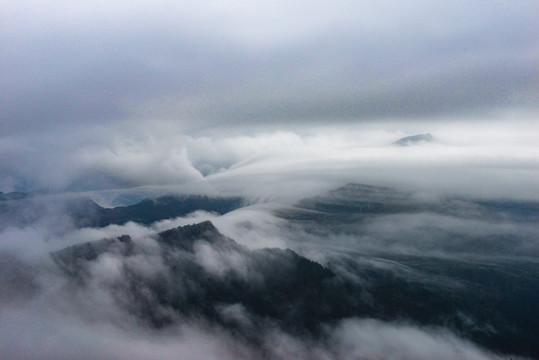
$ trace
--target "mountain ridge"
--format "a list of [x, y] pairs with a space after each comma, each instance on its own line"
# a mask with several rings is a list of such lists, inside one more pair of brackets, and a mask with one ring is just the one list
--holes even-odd
[[[106, 239], [67, 247], [51, 254], [54, 261], [74, 283], [84, 287], [96, 280], [91, 276], [100, 258], [106, 254], [120, 263], [125, 279], [111, 286], [109, 291], [134, 299], [127, 309], [159, 329], [171, 323], [175, 317], [164, 316], [159, 309], [165, 307], [185, 315], [201, 315], [227, 326], [233, 326], [217, 311], [222, 306], [240, 304], [256, 317], [268, 317], [293, 329], [316, 329], [321, 319], [342, 318], [337, 294], [341, 294], [345, 291], [332, 271], [317, 263], [304, 257], [289, 249], [269, 248], [250, 250], [220, 233], [209, 220], [201, 223], [182, 226], [164, 231], [156, 235], [155, 239], [160, 249], [158, 257], [164, 266], [153, 281], [137, 273], [136, 269], [131, 269], [129, 259], [134, 256], [150, 257], [147, 249], [131, 239], [128, 235], [112, 239]], [[157, 302], [154, 308], [131, 292], [141, 288], [146, 289]], [[216, 269], [212, 261], [223, 263], [224, 271]], [[135, 282], [137, 286], [130, 286], [130, 282]]]

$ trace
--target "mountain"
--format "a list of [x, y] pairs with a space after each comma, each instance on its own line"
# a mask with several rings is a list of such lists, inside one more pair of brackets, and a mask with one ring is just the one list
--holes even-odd
[[[248, 249], [220, 233], [210, 221], [171, 229], [155, 235], [155, 245], [137, 241], [126, 235], [116, 238], [75, 245], [53, 253], [52, 257], [76, 287], [88, 291], [98, 288], [107, 292], [122, 310], [158, 329], [174, 324], [179, 315], [203, 319], [232, 330], [249, 341], [259, 341], [257, 328], [269, 323], [293, 334], [308, 334], [315, 338], [324, 336], [324, 326], [349, 317], [366, 317], [392, 321], [409, 321], [428, 326], [444, 326], [479, 344], [498, 352], [537, 356], [539, 351], [535, 344], [535, 336], [539, 331], [535, 315], [539, 292], [534, 275], [539, 273], [538, 264], [531, 262], [492, 261], [474, 262], [466, 260], [415, 255], [396, 255], [375, 258], [350, 251], [338, 257], [330, 257], [324, 266], [288, 249]], [[111, 268], [111, 264], [116, 264], [113, 276], [100, 277], [103, 267]]]
[[351, 183], [323, 195], [301, 200], [294, 208], [299, 214], [304, 210], [308, 210], [307, 213], [316, 216], [316, 212], [323, 217], [329, 218], [333, 215], [343, 216], [353, 214], [384, 214], [402, 212], [421, 209], [422, 205], [415, 201], [411, 195], [388, 187], [376, 186], [362, 184]]
[[449, 327], [464, 337], [495, 351], [539, 357], [539, 349], [534, 340], [539, 332], [539, 310], [536, 305], [539, 301], [539, 244], [537, 240], [537, 225], [539, 218], [539, 202], [507, 200], [483, 200], [448, 196], [426, 201], [409, 193], [387, 187], [358, 184], [348, 184], [326, 194], [302, 200], [292, 207], [276, 211], [276, 215], [288, 221], [288, 233], [302, 236], [290, 236], [291, 241], [316, 243], [327, 254], [325, 266], [342, 278], [356, 279], [363, 284], [364, 295], [368, 293], [374, 307], [368, 315], [385, 319], [407, 319], [416, 323]]
[[[274, 249], [249, 250], [219, 232], [210, 221], [176, 228], [159, 233], [156, 237], [157, 249], [135, 242], [128, 236], [75, 245], [52, 253], [52, 257], [61, 269], [79, 286], [85, 287], [97, 281], [93, 275], [95, 268], [104, 257], [112, 258], [121, 265], [122, 275], [117, 281], [108, 280], [106, 285], [115, 298], [132, 300], [117, 304], [141, 319], [158, 328], [174, 323], [175, 313], [190, 316], [202, 316], [226, 326], [235, 327], [237, 320], [222, 310], [233, 306], [244, 308], [256, 318], [268, 318], [291, 330], [314, 329], [325, 321], [349, 315], [349, 307], [346, 300], [351, 298], [341, 282], [332, 271], [290, 250]], [[163, 264], [159, 271], [149, 276], [130, 264], [142, 258], [148, 263]]]
[[434, 139], [432, 135], [428, 133], [424, 133], [426, 134], [420, 134], [404, 137], [398, 140], [393, 143], [395, 145], [404, 146], [408, 146], [415, 145], [422, 142], [432, 142]]
[[322, 222], [328, 225], [332, 223], [343, 225], [350, 223], [364, 222], [376, 218], [390, 215], [405, 214], [433, 213], [439, 215], [461, 218], [502, 222], [503, 221], [533, 224], [539, 222], [539, 202], [535, 201], [497, 200], [490, 200], [467, 198], [455, 196], [447, 196], [434, 200], [425, 201], [411, 193], [401, 191], [388, 187], [353, 183], [349, 183], [326, 194], [304, 199], [289, 208], [276, 211], [276, 215], [289, 220], [318, 223]]
[[112, 224], [123, 224], [129, 221], [145, 224], [149, 224], [156, 221], [175, 217], [184, 216], [192, 212], [199, 210], [207, 211], [222, 214], [232, 211], [242, 206], [243, 200], [235, 197], [227, 198], [212, 198], [204, 196], [190, 195], [192, 196], [165, 196], [154, 199], [147, 199], [133, 205], [110, 208], [104, 208], [89, 199], [81, 199], [68, 203], [67, 209], [74, 220], [76, 225], [80, 227], [103, 227]]
[[0, 201], [18, 200], [23, 199], [29, 196], [29, 194], [22, 192], [12, 192], [6, 193], [0, 192]]
[[[190, 320], [220, 329], [255, 347], [262, 343], [267, 329], [278, 329], [299, 338], [320, 343], [327, 339], [327, 329], [345, 319], [376, 319], [391, 323], [403, 323], [448, 330], [463, 338], [497, 353], [539, 358], [538, 335], [539, 271], [537, 233], [539, 203], [531, 201], [489, 200], [450, 196], [427, 200], [412, 193], [382, 186], [351, 183], [321, 195], [301, 200], [293, 206], [275, 212], [281, 218], [275, 233], [292, 249], [249, 249], [223, 234], [210, 222], [182, 226], [144, 237], [134, 233], [71, 246], [52, 253], [55, 265], [53, 283], [62, 285], [58, 297], [68, 299], [82, 313], [94, 308], [125, 316], [146, 328], [159, 332]], [[59, 225], [74, 222], [79, 226], [101, 226], [129, 221], [150, 222], [199, 209], [224, 212], [242, 205], [241, 199], [182, 196], [145, 200], [135, 205], [106, 209], [89, 199], [58, 199], [55, 195], [0, 202], [0, 227], [9, 225], [10, 215], [27, 223], [51, 212]], [[13, 304], [40, 293], [46, 285], [38, 276], [40, 270], [15, 259], [12, 255], [0, 254], [0, 283], [5, 290], [0, 295], [0, 303]]]
[[124, 224], [131, 221], [143, 224], [148, 224], [161, 220], [183, 216], [195, 211], [200, 210], [222, 214], [229, 212], [243, 206], [244, 200], [238, 197], [211, 197], [195, 195], [174, 196], [172, 195], [159, 197], [154, 199], [145, 199], [133, 205], [110, 208], [103, 208], [88, 197], [32, 196], [24, 193], [12, 195], [3, 193], [3, 199], [0, 203], [0, 230], [9, 226], [27, 226], [50, 214], [54, 214], [56, 221], [61, 217], [79, 227], [102, 227], [112, 224]]

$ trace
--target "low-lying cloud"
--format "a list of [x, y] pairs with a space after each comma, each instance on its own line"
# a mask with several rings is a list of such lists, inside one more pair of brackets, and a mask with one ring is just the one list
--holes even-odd
[[[536, 125], [532, 120], [520, 118], [511, 129], [501, 121], [487, 125], [482, 122], [428, 125], [420, 122], [403, 125], [398, 122], [390, 122], [383, 125], [343, 126], [281, 131], [254, 129], [234, 134], [216, 131], [211, 135], [182, 133], [181, 128], [168, 126], [156, 130], [143, 125], [129, 129], [120, 126], [104, 138], [98, 139], [78, 133], [82, 138], [80, 144], [70, 143], [55, 135], [38, 140], [26, 139], [27, 143], [22, 148], [6, 140], [2, 141], [8, 155], [1, 166], [5, 174], [3, 190], [47, 188], [81, 190], [116, 189], [145, 186], [169, 186], [165, 191], [233, 194], [257, 200], [268, 200], [292, 203], [304, 197], [316, 194], [348, 182], [356, 182], [386, 185], [408, 190], [434, 194], [449, 193], [484, 197], [533, 198], [538, 168], [535, 136]], [[395, 146], [393, 142], [407, 135], [430, 132], [434, 137], [432, 142], [406, 147]]]
[[[150, 328], [136, 319], [135, 303], [159, 301], [140, 288], [137, 300], [116, 291], [126, 281], [127, 274], [149, 279], [170, 271], [160, 262], [158, 254], [151, 255], [152, 244], [146, 243], [145, 247], [149, 252], [124, 259], [113, 254], [105, 254], [88, 268], [85, 288], [80, 289], [70, 286], [64, 277], [47, 266], [41, 267], [40, 276], [32, 281], [40, 285], [40, 290], [27, 292], [26, 299], [13, 297], [1, 305], [0, 327], [10, 331], [3, 331], [0, 337], [0, 352], [6, 357], [16, 359], [31, 359], [37, 356], [43, 359], [85, 359], [96, 357], [111, 359], [141, 359], [149, 357], [160, 359], [172, 359], [177, 357], [223, 359], [243, 358], [294, 359], [369, 359], [373, 358], [420, 359], [465, 357], [471, 359], [495, 359], [499, 357], [441, 328], [430, 328], [402, 322], [388, 322], [371, 319], [347, 319], [324, 328], [323, 340], [287, 332], [270, 319], [259, 319], [240, 305], [223, 306], [217, 309], [225, 321], [234, 324], [233, 329], [243, 329], [238, 333], [202, 318], [181, 316], [155, 303], [154, 316], [174, 317], [175, 325], [162, 329]], [[212, 274], [221, 278], [231, 268], [221, 262], [207, 263], [213, 258], [204, 256], [202, 266]], [[186, 277], [185, 284], [174, 284], [187, 293], [196, 290]], [[7, 289], [21, 293], [28, 291], [19, 280], [17, 288], [9, 283]], [[252, 343], [239, 334], [243, 331], [251, 332], [257, 342]], [[197, 248], [195, 257], [197, 257], [202, 248]], [[7, 265], [12, 271], [13, 263]]]
[[[534, 0], [492, 4], [476, 1], [442, 4], [422, 1], [363, 3], [345, 0], [328, 6], [324, 1], [212, 2], [160, 0], [156, 3], [80, 1], [75, 4], [25, 0], [4, 4], [0, 17], [0, 289], [0, 356], [11, 359], [238, 359], [501, 359], [513, 353], [536, 354], [537, 282], [537, 210], [539, 174], [537, 71], [539, 62]], [[181, 194], [240, 197], [245, 206], [222, 215], [199, 210], [186, 216], [94, 227], [78, 224], [69, 202], [87, 196], [103, 206], [129, 205], [148, 197]], [[164, 247], [159, 232], [208, 220], [231, 239], [218, 244], [199, 239], [185, 247]], [[88, 242], [99, 251], [63, 266], [50, 254]], [[429, 133], [429, 140], [399, 147], [399, 138]], [[360, 191], [332, 192], [349, 182], [396, 188], [349, 187]], [[371, 189], [395, 198], [368, 197]], [[4, 195], [13, 191], [32, 192], [27, 198], [20, 194]]]
[[162, 333], [150, 333], [141, 329], [121, 329], [104, 324], [71, 319], [56, 313], [48, 314], [26, 310], [14, 310], [9, 312], [3, 312], [0, 318], [0, 327], [9, 324], [10, 330], [0, 338], [0, 345], [3, 355], [11, 359], [27, 360], [38, 357], [42, 359], [87, 359], [97, 357], [109, 359], [175, 359], [179, 357], [193, 359], [227, 359], [264, 357], [270, 359], [311, 359], [324, 360], [389, 358], [394, 359], [430, 359], [434, 357], [444, 359], [464, 358], [482, 360], [502, 359], [442, 330], [415, 327], [410, 325], [386, 323], [374, 320], [348, 320], [328, 330], [327, 345], [316, 344], [308, 340], [299, 339], [275, 330], [265, 333], [264, 351], [258, 351], [221, 329], [187, 324]]
[[[65, 226], [64, 233], [50, 232], [51, 227], [31, 224], [21, 228], [6, 227], [1, 234], [0, 280], [6, 289], [1, 298], [0, 328], [11, 328], [0, 337], [0, 352], [9, 357], [26, 360], [39, 354], [43, 358], [87, 358], [91, 355], [114, 359], [153, 357], [167, 359], [181, 356], [216, 359], [265, 357], [269, 359], [343, 359], [352, 358], [430, 359], [434, 357], [447, 358], [494, 359], [503, 358], [469, 341], [451, 326], [421, 325], [410, 320], [384, 320], [367, 317], [351, 317], [324, 324], [322, 337], [296, 333], [283, 328], [278, 320], [255, 315], [239, 303], [216, 304], [214, 310], [222, 322], [215, 322], [208, 318], [180, 313], [160, 302], [148, 284], [154, 281], [168, 283], [178, 297], [207, 291], [197, 287], [197, 277], [189, 277], [193, 265], [216, 282], [242, 281], [254, 287], [264, 285], [265, 275], [257, 263], [259, 259], [238, 248], [201, 242], [195, 243], [192, 253], [179, 252], [170, 256], [179, 261], [174, 270], [186, 273], [181, 282], [170, 283], [170, 267], [163, 260], [156, 238], [158, 231], [211, 219], [225, 234], [235, 238], [248, 249], [256, 250], [267, 247], [290, 248], [328, 267], [341, 278], [365, 289], [360, 300], [372, 305], [381, 300], [375, 290], [387, 276], [398, 284], [401, 278], [411, 289], [398, 289], [396, 293], [413, 291], [413, 286], [445, 292], [477, 296], [466, 282], [445, 273], [431, 273], [428, 265], [434, 261], [440, 269], [461, 264], [480, 264], [479, 269], [505, 270], [508, 276], [520, 276], [525, 284], [530, 275], [519, 270], [519, 256], [507, 251], [498, 252], [475, 252], [473, 241], [479, 237], [501, 235], [535, 248], [536, 229], [528, 223], [508, 222], [495, 224], [481, 218], [467, 219], [468, 206], [452, 209], [453, 216], [428, 213], [384, 215], [350, 226], [345, 222], [310, 227], [309, 223], [294, 222], [275, 216], [276, 204], [259, 204], [236, 210], [223, 216], [198, 211], [187, 217], [163, 220], [147, 226], [132, 223], [96, 228], [75, 229]], [[84, 288], [74, 284], [54, 266], [49, 254], [68, 245], [114, 238], [128, 233], [138, 250], [124, 258], [123, 245], [99, 256], [84, 269]], [[160, 329], [149, 327], [141, 310], [151, 305], [153, 319], [167, 319], [170, 325]], [[479, 320], [456, 314], [474, 330], [475, 323], [487, 333], [495, 330], [487, 326], [506, 326], [484, 324]], [[421, 256], [423, 265], [414, 260], [399, 259], [403, 255]], [[134, 294], [129, 289], [129, 283], [137, 284]], [[510, 250], [519, 249], [512, 243], [505, 243]], [[465, 240], [455, 247], [445, 241], [456, 242]], [[456, 236], [444, 237], [447, 232]]]

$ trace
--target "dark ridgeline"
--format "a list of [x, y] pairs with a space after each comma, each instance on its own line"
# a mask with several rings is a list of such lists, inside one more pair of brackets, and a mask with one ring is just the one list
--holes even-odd
[[504, 221], [516, 223], [525, 223], [534, 224], [539, 223], [539, 201], [521, 201], [505, 199], [493, 200], [475, 199], [456, 196], [446, 196], [434, 201], [423, 201], [415, 197], [413, 193], [403, 192], [389, 187], [350, 183], [342, 187], [329, 192], [325, 195], [304, 199], [291, 208], [276, 211], [276, 215], [288, 220], [300, 222], [304, 225], [317, 224], [321, 227], [343, 226], [360, 223], [386, 215], [429, 213], [464, 219], [471, 219], [483, 221], [499, 222]]
[[223, 214], [239, 208], [243, 205], [243, 199], [236, 197], [232, 197], [228, 198], [222, 197], [213, 198], [205, 196], [191, 195], [193, 196], [165, 196], [154, 199], [147, 199], [133, 205], [127, 206], [120, 206], [112, 208], [104, 208], [89, 199], [80, 199], [69, 202], [67, 206], [68, 211], [74, 220], [77, 226], [84, 227], [103, 227], [112, 224], [123, 224], [129, 221], [145, 224], [149, 224], [159, 220], [183, 216], [195, 211], [201, 210]]
[[[423, 324], [448, 327], [465, 337], [490, 349], [504, 353], [512, 353], [539, 358], [539, 346], [536, 340], [539, 334], [539, 245], [535, 232], [528, 230], [539, 223], [539, 201], [481, 200], [449, 196], [433, 201], [422, 201], [410, 194], [386, 187], [357, 184], [348, 184], [325, 195], [302, 200], [294, 207], [275, 213], [290, 222], [290, 232], [299, 229], [313, 236], [330, 239], [341, 235], [357, 239], [357, 250], [348, 249], [330, 259], [326, 266], [337, 274], [353, 274], [362, 280], [365, 292], [371, 297], [374, 310], [367, 315], [386, 319], [406, 319]], [[385, 233], [377, 227], [391, 226], [391, 218], [405, 219], [414, 214], [421, 216], [430, 215], [431, 223], [408, 224], [399, 231]], [[477, 232], [444, 226], [436, 223], [437, 219], [453, 221], [464, 226], [493, 226], [500, 224], [511, 225], [492, 232]], [[380, 266], [368, 265], [373, 262]], [[473, 221], [470, 225], [463, 221]], [[408, 253], [402, 249], [412, 249]]]
[[[297, 335], [324, 336], [325, 326], [347, 317], [367, 317], [391, 321], [396, 320], [451, 329], [463, 337], [497, 352], [539, 358], [539, 347], [536, 340], [539, 333], [539, 248], [533, 230], [539, 220], [539, 203], [531, 201], [497, 200], [477, 200], [460, 197], [447, 197], [434, 201], [420, 201], [411, 194], [385, 187], [349, 184], [322, 196], [301, 200], [294, 208], [276, 212], [287, 221], [292, 240], [298, 232], [330, 241], [341, 235], [354, 237], [359, 244], [374, 240], [378, 246], [372, 251], [367, 247], [349, 248], [327, 254], [324, 267], [290, 250], [274, 249], [249, 250], [223, 235], [209, 222], [171, 229], [156, 235], [156, 246], [143, 245], [127, 235], [69, 247], [51, 254], [74, 287], [83, 291], [93, 281], [92, 268], [106, 255], [121, 263], [122, 280], [111, 280], [99, 285], [111, 294], [121, 308], [157, 329], [177, 322], [177, 316], [203, 317], [255, 342], [267, 323]], [[37, 221], [44, 213], [63, 214], [79, 226], [103, 226], [134, 221], [145, 224], [202, 210], [225, 213], [243, 205], [240, 198], [210, 198], [199, 196], [163, 197], [129, 206], [105, 209], [88, 199], [71, 199], [52, 204], [56, 197], [12, 193], [0, 195], [0, 229], [10, 226], [22, 226]], [[17, 270], [0, 272], [0, 283], [4, 283], [0, 301], [10, 303], [38, 292], [41, 285], [35, 278], [33, 269], [9, 256], [1, 255], [0, 268]], [[414, 215], [433, 214], [432, 219], [472, 220], [483, 226], [510, 224], [492, 233], [457, 231], [434, 223], [413, 225], [393, 233], [382, 233], [371, 225], [384, 226], [384, 219]], [[154, 275], [148, 276], [131, 264], [136, 257], [156, 266]], [[250, 314], [248, 324], [231, 314], [229, 307], [239, 305]], [[414, 248], [412, 253], [394, 251], [396, 245]]]
[[42, 218], [52, 214], [57, 218], [64, 217], [78, 227], [102, 227], [113, 224], [121, 225], [131, 221], [147, 225], [160, 220], [183, 216], [198, 210], [202, 210], [219, 214], [223, 214], [244, 206], [244, 199], [237, 197], [211, 197], [199, 195], [164, 196], [153, 199], [145, 199], [133, 205], [110, 208], [103, 208], [88, 197], [66, 197], [58, 196], [42, 197], [40, 193], [0, 193], [0, 230], [9, 226], [21, 227], [31, 224]]
[[[219, 310], [228, 305], [240, 304], [252, 314], [255, 319], [274, 321], [285, 329], [299, 333], [315, 331], [321, 324], [353, 314], [350, 310], [358, 311], [358, 305], [344, 283], [330, 270], [290, 250], [274, 249], [249, 250], [219, 232], [210, 221], [171, 229], [160, 233], [156, 238], [160, 250], [157, 255], [162, 263], [166, 265], [166, 269], [151, 279], [139, 274], [124, 263], [122, 280], [110, 286], [109, 291], [119, 293], [115, 298], [132, 300], [118, 304], [158, 329], [174, 322], [169, 310], [188, 316], [201, 316], [236, 330], [247, 337], [251, 337], [252, 328], [244, 328], [234, 321], [221, 314]], [[115, 255], [121, 262], [131, 256], [156, 256], [155, 252], [134, 243], [129, 236], [125, 235], [116, 239], [109, 239], [72, 246], [52, 254], [53, 260], [81, 287], [92, 281], [90, 267], [102, 254]], [[218, 257], [234, 259], [237, 263], [229, 268], [225, 264], [222, 270], [215, 272], [201, 264], [196, 254], [196, 246], [206, 246]], [[366, 314], [370, 307], [365, 306], [362, 312]]]
[[23, 199], [29, 196], [27, 193], [21, 192], [12, 192], [6, 193], [0, 192], [0, 201], [19, 200]]
[[[161, 328], [174, 323], [177, 315], [201, 317], [225, 327], [248, 340], [260, 343], [258, 336], [263, 336], [262, 329], [268, 322], [296, 335], [313, 337], [324, 336], [324, 326], [348, 317], [368, 317], [391, 321], [402, 320], [420, 324], [447, 327], [467, 338], [494, 351], [530, 356], [539, 356], [539, 349], [535, 342], [539, 327], [536, 320], [539, 289], [536, 276], [539, 272], [538, 263], [472, 263], [465, 261], [416, 256], [395, 256], [387, 258], [413, 269], [407, 274], [397, 273], [392, 269], [367, 265], [358, 260], [362, 255], [352, 253], [332, 259], [325, 267], [290, 250], [274, 249], [249, 250], [219, 232], [210, 221], [167, 230], [157, 235], [158, 252], [137, 244], [128, 236], [73, 246], [52, 254], [57, 264], [72, 278], [74, 283], [84, 288], [92, 279], [89, 267], [104, 254], [114, 255], [122, 263], [123, 278], [116, 283], [107, 285], [122, 308], [156, 328]], [[147, 277], [131, 268], [126, 260], [135, 255], [148, 257], [157, 256], [165, 267], [152, 277]], [[249, 324], [224, 314], [221, 309], [239, 304], [250, 313]], [[343, 268], [359, 277], [360, 283], [341, 275]], [[205, 260], [218, 262], [215, 267], [203, 265]]]
[[421, 143], [430, 142], [434, 141], [434, 140], [433, 136], [429, 133], [424, 133], [426, 134], [420, 134], [404, 137], [398, 140], [393, 143], [395, 145], [404, 146], [408, 146], [415, 145]]

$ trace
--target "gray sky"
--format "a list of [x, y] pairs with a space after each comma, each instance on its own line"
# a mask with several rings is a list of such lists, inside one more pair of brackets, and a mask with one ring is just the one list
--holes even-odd
[[[539, 114], [539, 29], [535, 18], [539, 10], [538, 1], [409, 1], [405, 4], [393, 1], [275, 1], [264, 3], [249, 1], [160, 1], [151, 3], [139, 1], [79, 1], [75, 4], [58, 1], [7, 1], [0, 15], [0, 147], [0, 191], [37, 187], [63, 187], [93, 172], [101, 178], [116, 177], [107, 170], [115, 167], [114, 161], [90, 168], [81, 165], [81, 152], [88, 158], [107, 155], [119, 142], [131, 149], [163, 134], [157, 127], [172, 129], [177, 139], [185, 134], [205, 135], [217, 129], [222, 134], [254, 127], [275, 130], [303, 129], [324, 125], [345, 126], [372, 122], [381, 124], [388, 119], [402, 121], [451, 122], [455, 119], [497, 120], [514, 113], [524, 113], [529, 120]], [[139, 177], [144, 168], [129, 178], [111, 181], [117, 185], [138, 185], [156, 181]], [[176, 155], [181, 163], [194, 160], [183, 155], [181, 146]], [[189, 170], [177, 182], [200, 177]], [[153, 162], [154, 172], [160, 169], [153, 157], [146, 162]], [[229, 166], [236, 158], [224, 160]]]
[[[50, 189], [91, 196], [104, 205], [114, 204], [118, 194], [127, 196], [181, 192], [240, 195], [260, 202], [220, 218], [202, 212], [185, 219], [166, 220], [149, 229], [134, 223], [100, 229], [72, 230], [52, 204], [38, 221], [24, 228], [10, 227], [0, 233], [1, 248], [32, 264], [48, 256], [48, 251], [78, 242], [128, 234], [151, 243], [155, 232], [209, 218], [226, 234], [252, 247], [287, 247], [285, 232], [271, 210], [352, 182], [385, 185], [408, 191], [427, 200], [442, 194], [539, 200], [539, 33], [537, 0], [488, 1], [482, 0], [429, 1], [285, 0], [260, 1], [132, 0], [3, 0], [0, 12], [0, 191]], [[82, 308], [54, 287], [42, 297], [0, 313], [0, 347], [8, 354], [55, 359], [85, 357], [86, 353], [103, 358], [175, 358], [181, 352], [202, 358], [253, 358], [250, 349], [220, 330], [187, 324], [176, 332], [157, 337], [128, 322], [104, 291], [81, 293]], [[269, 330], [262, 336], [277, 358], [347, 358], [354, 352], [375, 358], [454, 359], [488, 359], [497, 357], [451, 334], [410, 324], [347, 320], [329, 328], [328, 343], [336, 347], [320, 348]], [[402, 224], [424, 228], [433, 224], [458, 235], [472, 230], [479, 234], [536, 234], [536, 230], [516, 224], [495, 224], [415, 214], [384, 218], [368, 229], [374, 243], [410, 229]], [[122, 264], [111, 259], [96, 266], [95, 289], [100, 289]], [[401, 137], [431, 132], [434, 141], [407, 147], [391, 145]], [[55, 274], [43, 273], [43, 283], [60, 284]], [[140, 269], [159, 269], [161, 262], [140, 262]], [[69, 314], [84, 314], [93, 319], [91, 324], [75, 319]], [[327, 244], [346, 244], [347, 239], [329, 239]], [[411, 249], [418, 233], [409, 231]]]

